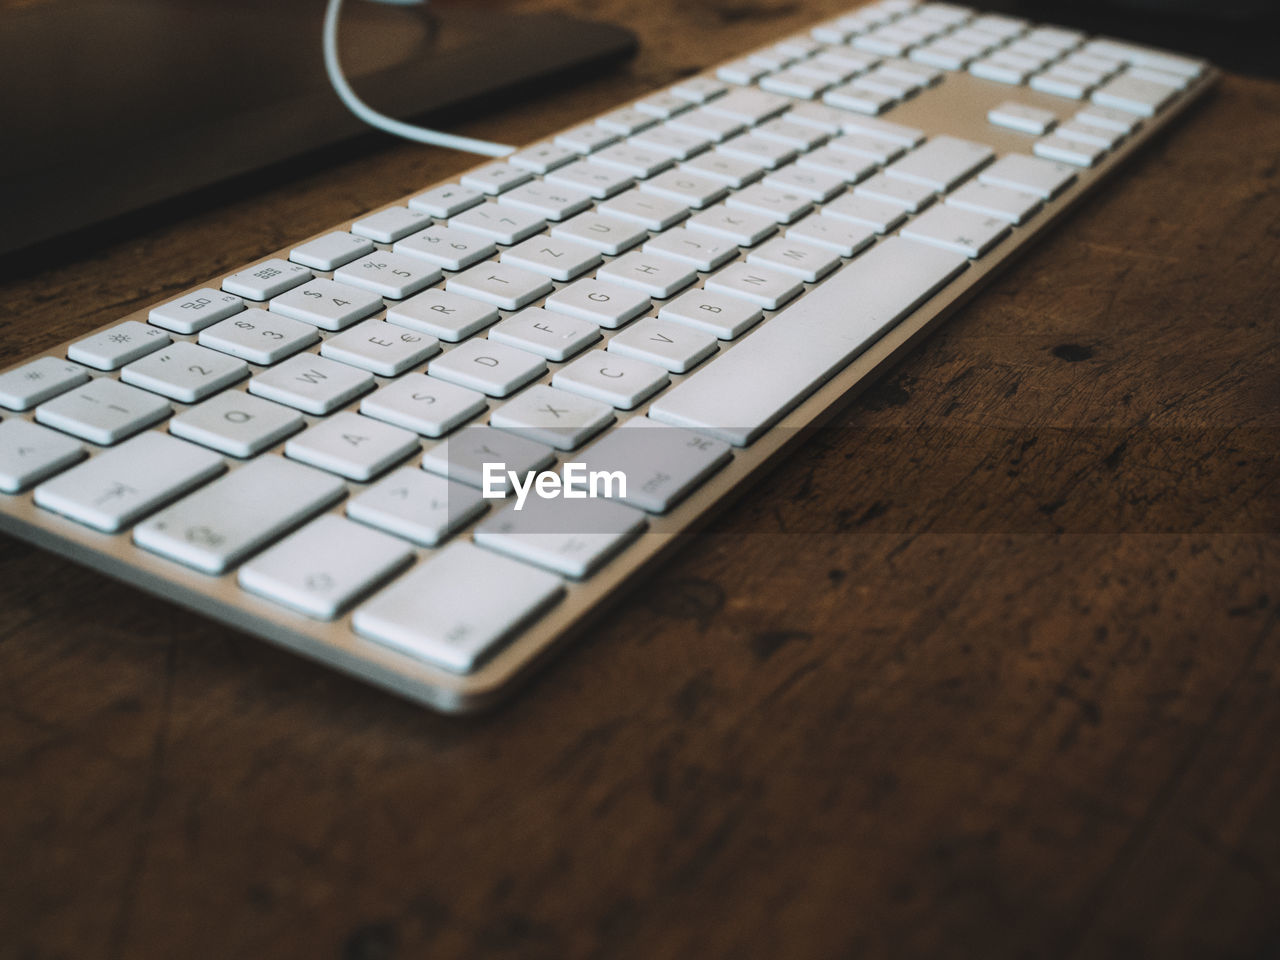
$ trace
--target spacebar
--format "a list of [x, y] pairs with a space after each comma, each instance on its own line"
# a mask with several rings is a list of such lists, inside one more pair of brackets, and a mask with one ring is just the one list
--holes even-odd
[[745, 447], [967, 266], [966, 256], [893, 236], [848, 264], [731, 349], [651, 405], [648, 415], [657, 421], [707, 432], [738, 446]]

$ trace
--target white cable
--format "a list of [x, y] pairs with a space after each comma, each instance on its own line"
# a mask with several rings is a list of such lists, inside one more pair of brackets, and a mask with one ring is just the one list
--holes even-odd
[[347, 81], [340, 64], [338, 52], [338, 25], [342, 0], [329, 0], [325, 15], [323, 31], [323, 49], [325, 68], [332, 86], [339, 97], [352, 113], [371, 126], [400, 137], [427, 144], [493, 157], [504, 156], [514, 152], [515, 147], [431, 130], [391, 118], [371, 108], [358, 97]]

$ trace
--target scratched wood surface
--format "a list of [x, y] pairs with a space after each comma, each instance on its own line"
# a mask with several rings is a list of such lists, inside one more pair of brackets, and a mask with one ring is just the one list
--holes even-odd
[[[1280, 955], [1280, 513], [1277, 509], [1280, 281], [1280, 84], [1229, 77], [1218, 94], [720, 520], [509, 705], [482, 719], [442, 719], [7, 538], [0, 547], [0, 958], [433, 958], [1272, 957]], [[463, 156], [391, 143], [283, 184], [155, 222], [94, 250], [81, 249], [0, 286], [0, 361], [58, 341], [470, 164]], [[631, 67], [552, 100], [530, 102], [466, 127], [473, 135], [526, 141], [839, 9], [835, 2], [580, 2], [560, 6], [629, 24], [644, 47]]]

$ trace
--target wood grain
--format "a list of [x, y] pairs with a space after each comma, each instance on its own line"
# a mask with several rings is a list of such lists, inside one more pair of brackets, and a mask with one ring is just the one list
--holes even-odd
[[[741, 502], [506, 708], [475, 720], [439, 718], [9, 539], [0, 542], [0, 958], [432, 958], [1271, 957], [1280, 955], [1280, 562], [1277, 549], [1280, 85], [1229, 76], [1213, 98]], [[76, 250], [0, 287], [0, 361], [58, 342], [328, 224], [471, 165], [462, 155], [390, 144], [288, 182], [155, 223], [95, 250]], [[526, 141], [840, 9], [836, 2], [537, 2], [626, 23], [641, 34], [643, 53], [628, 70], [467, 125], [469, 134]]]

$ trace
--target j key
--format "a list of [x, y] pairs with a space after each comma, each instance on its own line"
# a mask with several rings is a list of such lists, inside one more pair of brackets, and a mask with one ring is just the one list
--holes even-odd
[[0, 492], [16, 493], [73, 464], [84, 458], [85, 452], [81, 444], [60, 433], [18, 418], [0, 422]]
[[646, 526], [645, 514], [631, 507], [605, 499], [531, 499], [519, 511], [514, 504], [482, 521], [473, 535], [479, 545], [540, 566], [574, 579], [586, 578], [636, 537]]
[[[555, 458], [553, 448], [542, 443], [488, 426], [475, 425], [464, 428], [428, 450], [423, 456], [422, 469], [479, 489], [484, 488], [484, 463], [506, 464], [506, 469], [523, 478], [530, 472], [541, 470], [553, 463]], [[499, 487], [504, 490], [509, 488], [509, 478], [503, 474]]]
[[723, 293], [743, 298], [765, 309], [776, 309], [803, 292], [803, 282], [798, 278], [771, 268], [743, 263], [735, 263], [708, 278], [705, 286], [709, 291]]
[[249, 376], [249, 368], [243, 361], [187, 342], [178, 342], [128, 365], [121, 370], [121, 380], [184, 403], [194, 403]]
[[726, 186], [720, 181], [682, 169], [677, 169], [665, 172], [641, 184], [640, 188], [643, 192], [655, 194], [677, 201], [687, 206], [703, 208], [724, 197], [728, 191]]
[[265, 301], [281, 294], [313, 278], [314, 274], [306, 267], [277, 258], [271, 259], [224, 278], [222, 288], [225, 292], [254, 301]]
[[315, 326], [260, 310], [249, 310], [236, 315], [200, 332], [198, 339], [200, 345], [261, 365], [271, 365], [318, 342], [320, 338]]
[[[353, 233], [380, 243], [391, 243], [431, 225], [431, 215], [423, 211], [401, 206], [393, 206], [377, 212], [354, 222], [351, 229]], [[368, 255], [373, 250], [363, 250], [358, 256]]]
[[987, 145], [948, 136], [937, 136], [887, 167], [884, 172], [887, 176], [922, 184], [938, 192], [948, 191], [994, 159], [994, 152]]
[[375, 385], [374, 377], [366, 372], [336, 361], [307, 353], [292, 357], [275, 367], [260, 373], [249, 381], [248, 388], [251, 393], [317, 416], [322, 416], [342, 407], [357, 397], [372, 390]]
[[719, 238], [709, 233], [681, 228], [660, 233], [644, 245], [645, 252], [654, 252], [688, 262], [700, 271], [710, 271], [736, 257], [739, 252], [738, 246], [730, 240]]
[[596, 273], [599, 279], [633, 287], [652, 297], [665, 299], [697, 280], [697, 272], [689, 264], [663, 255], [640, 251], [633, 251], [609, 262]]
[[490, 195], [496, 195], [529, 181], [533, 175], [529, 171], [513, 165], [502, 162], [494, 162], [483, 166], [462, 176], [461, 184]]
[[338, 231], [327, 234], [293, 249], [290, 253], [289, 259], [294, 262], [313, 269], [329, 271], [358, 257], [372, 253], [376, 248], [371, 238], [351, 234], [344, 231]]
[[0, 405], [12, 410], [27, 410], [78, 385], [85, 383], [90, 379], [83, 367], [54, 357], [42, 357], [0, 375]]
[[815, 215], [807, 217], [787, 230], [786, 235], [788, 239], [799, 240], [831, 250], [843, 257], [851, 257], [874, 241], [875, 233], [869, 226], [852, 223], [833, 217]]
[[643, 241], [648, 235], [645, 229], [637, 223], [589, 211], [551, 229], [552, 237], [584, 243], [606, 255], [617, 255]]
[[370, 320], [326, 340], [320, 350], [321, 356], [345, 363], [384, 377], [394, 377], [422, 363], [441, 350], [436, 337], [379, 320]]
[[451, 228], [475, 232], [504, 245], [514, 244], [542, 230], [545, 226], [545, 219], [535, 211], [493, 203], [487, 203], [473, 207], [448, 221]]
[[616, 167], [585, 161], [579, 161], [557, 169], [546, 175], [545, 182], [563, 185], [585, 191], [598, 200], [607, 198], [631, 185], [635, 178], [630, 174]]
[[778, 237], [753, 250], [748, 254], [747, 262], [774, 268], [794, 275], [807, 282], [815, 282], [840, 265], [840, 257], [829, 249], [792, 238]]
[[349, 411], [341, 411], [311, 426], [288, 441], [285, 446], [285, 456], [356, 481], [365, 482], [418, 452], [420, 448], [417, 434]]
[[34, 498], [37, 505], [107, 533], [118, 532], [167, 502], [223, 472], [226, 464], [219, 455], [156, 431], [148, 431], [44, 482], [35, 489]]
[[201, 288], [175, 300], [154, 308], [149, 312], [148, 319], [152, 324], [177, 333], [191, 334], [245, 309], [242, 299], [235, 295], [211, 288]]
[[871, 227], [877, 234], [884, 234], [889, 232], [906, 219], [906, 213], [901, 205], [863, 196], [846, 194], [837, 198], [823, 208], [822, 215], [852, 222]]
[[610, 200], [600, 204], [598, 209], [603, 214], [633, 221], [650, 230], [661, 231], [686, 218], [689, 214], [688, 206], [676, 200], [644, 193], [633, 189], [622, 193]]
[[522, 392], [514, 398], [493, 411], [490, 418], [491, 425], [566, 451], [575, 449], [613, 422], [615, 415], [612, 406], [542, 384], [537, 384]]
[[549, 311], [587, 319], [602, 327], [616, 328], [648, 310], [652, 304], [649, 297], [634, 289], [592, 278], [587, 278], [567, 286], [548, 298], [545, 305]]
[[414, 552], [400, 540], [336, 516], [325, 515], [305, 526], [242, 567], [238, 573], [238, 582], [245, 589], [316, 619], [331, 620], [359, 598], [412, 562]]
[[501, 261], [525, 269], [541, 274], [554, 280], [568, 281], [597, 266], [602, 258], [595, 248], [581, 243], [559, 237], [548, 237], [544, 235], [533, 237], [503, 252]]
[[391, 323], [430, 334], [448, 343], [460, 341], [497, 321], [500, 315], [496, 308], [473, 299], [437, 289], [430, 289], [388, 309], [386, 320]]
[[624, 409], [633, 408], [670, 383], [667, 371], [661, 367], [631, 358], [598, 350], [594, 350], [557, 371], [552, 380], [554, 386]]
[[271, 300], [268, 308], [274, 313], [312, 324], [327, 330], [341, 330], [382, 309], [384, 305], [380, 296], [371, 292], [331, 280], [321, 278], [313, 280]]
[[472, 297], [506, 310], [518, 309], [552, 292], [554, 285], [544, 277], [531, 271], [500, 263], [486, 262], [449, 278], [446, 284], [446, 291]]
[[135, 528], [133, 538], [139, 546], [210, 575], [219, 575], [344, 496], [347, 488], [340, 478], [272, 454], [250, 462], [172, 505]]
[[455, 673], [470, 673], [511, 635], [558, 601], [564, 591], [561, 578], [465, 542], [451, 544], [427, 562], [417, 567], [354, 612], [352, 626], [361, 635], [401, 651], [410, 656]]
[[521, 186], [499, 197], [499, 206], [515, 206], [529, 210], [548, 220], [561, 221], [590, 207], [593, 198], [586, 190], [578, 189], [562, 184], [535, 181]]
[[613, 431], [583, 452], [580, 457], [588, 471], [620, 471], [627, 479], [626, 495], [617, 498], [634, 507], [656, 514], [666, 513], [731, 459], [730, 447], [723, 441], [675, 427], [659, 424], [646, 418], [636, 418], [620, 429]]
[[669, 319], [645, 318], [623, 330], [610, 340], [607, 350], [663, 367], [673, 373], [685, 373], [717, 351], [717, 338], [713, 335]]
[[739, 298], [696, 288], [684, 294], [662, 307], [658, 316], [663, 319], [671, 319], [707, 332], [722, 340], [732, 340], [749, 330], [763, 318], [763, 311], [754, 304]]
[[961, 253], [971, 258], [976, 258], [984, 254], [1008, 234], [1010, 228], [1006, 220], [942, 204], [928, 211], [911, 221], [901, 232], [901, 236], [927, 243]]
[[1076, 172], [1068, 165], [1018, 154], [1011, 154], [1002, 157], [979, 174], [978, 181], [1033, 194], [1043, 200], [1050, 200], [1076, 179]]
[[436, 218], [447, 219], [474, 205], [483, 202], [484, 195], [481, 191], [457, 184], [444, 184], [413, 197], [408, 202], [409, 207], [426, 213]]
[[376, 255], [359, 259], [336, 270], [333, 277], [336, 281], [370, 291], [384, 298], [399, 300], [409, 296], [439, 281], [443, 276], [439, 268], [414, 256], [383, 251], [379, 251]]
[[947, 197], [945, 204], [999, 218], [1013, 224], [1023, 223], [1041, 207], [1041, 201], [1032, 194], [976, 181], [964, 185]]
[[427, 370], [432, 376], [497, 397], [506, 396], [545, 373], [547, 368], [544, 358], [488, 339], [473, 339], [462, 343], [430, 362]]
[[347, 503], [347, 517], [424, 546], [436, 546], [456, 530], [468, 523], [487, 508], [487, 503], [477, 490], [416, 468], [406, 467], [395, 471]]
[[412, 373], [382, 387], [363, 399], [359, 408], [362, 414], [431, 437], [442, 436], [488, 409], [482, 393], [422, 374]]
[[297, 411], [237, 390], [222, 392], [181, 413], [169, 421], [169, 430], [174, 435], [231, 456], [245, 458], [256, 455], [305, 427], [305, 419]]
[[598, 325], [586, 319], [573, 318], [537, 307], [530, 307], [499, 323], [489, 332], [488, 339], [528, 351], [555, 362], [563, 362], [602, 338]]
[[68, 358], [99, 370], [113, 370], [171, 343], [171, 338], [164, 330], [136, 321], [126, 321], [72, 344], [68, 349]]
[[418, 257], [447, 270], [461, 270], [492, 255], [496, 250], [495, 244], [487, 238], [473, 231], [440, 226], [433, 226], [397, 242], [392, 249], [395, 253]]

